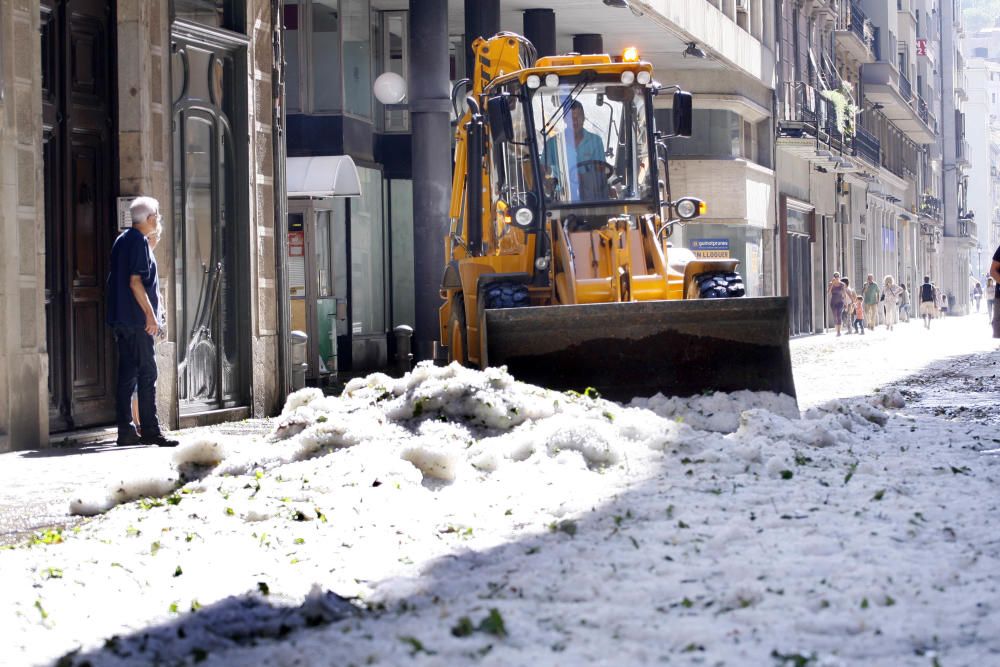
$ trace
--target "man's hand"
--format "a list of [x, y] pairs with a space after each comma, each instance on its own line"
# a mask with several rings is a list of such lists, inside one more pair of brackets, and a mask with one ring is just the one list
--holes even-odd
[[151, 316], [147, 315], [146, 318], [145, 328], [145, 332], [151, 336], [155, 336], [159, 330], [159, 326], [155, 318]]

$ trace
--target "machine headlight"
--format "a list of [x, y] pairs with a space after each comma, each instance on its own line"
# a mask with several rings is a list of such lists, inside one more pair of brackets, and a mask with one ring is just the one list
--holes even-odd
[[554, 88], [559, 85], [559, 76], [554, 73], [550, 73], [545, 76], [545, 84], [547, 87]]
[[518, 226], [523, 228], [531, 225], [534, 219], [534, 213], [530, 208], [522, 207], [515, 212], [514, 220]]
[[548, 255], [544, 257], [540, 257], [535, 260], [535, 265], [536, 269], [540, 271], [544, 271], [548, 269], [550, 262]]
[[694, 197], [685, 197], [674, 202], [675, 210], [679, 218], [683, 220], [688, 220], [697, 217], [703, 213], [707, 208], [701, 200]]
[[541, 80], [539, 76], [535, 74], [530, 74], [526, 79], [526, 83], [527, 87], [531, 89], [535, 89], [539, 88], [541, 84]]
[[636, 77], [634, 72], [630, 70], [626, 70], [621, 73], [620, 79], [623, 85], [630, 85], [634, 82]]
[[649, 84], [651, 80], [651, 76], [650, 72], [646, 71], [641, 71], [636, 74], [636, 81], [641, 85], [645, 85]]

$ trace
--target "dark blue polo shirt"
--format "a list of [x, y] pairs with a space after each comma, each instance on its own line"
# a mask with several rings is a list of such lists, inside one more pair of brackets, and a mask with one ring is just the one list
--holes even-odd
[[159, 308], [158, 298], [159, 290], [156, 263], [144, 235], [133, 227], [120, 234], [114, 243], [111, 254], [110, 269], [107, 282], [107, 323], [112, 326], [126, 326], [145, 327], [145, 315], [130, 288], [130, 279], [132, 275], [140, 276], [154, 312], [158, 318]]

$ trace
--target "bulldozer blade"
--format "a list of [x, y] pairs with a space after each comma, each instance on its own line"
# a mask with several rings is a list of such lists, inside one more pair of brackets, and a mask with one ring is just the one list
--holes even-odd
[[730, 392], [738, 390], [769, 391], [795, 396], [790, 356], [788, 301], [786, 297], [654, 301], [496, 309], [485, 310], [486, 366], [506, 365], [515, 379], [553, 389], [582, 391], [591, 386], [607, 398], [620, 401], [657, 394], [687, 396], [708, 392]]

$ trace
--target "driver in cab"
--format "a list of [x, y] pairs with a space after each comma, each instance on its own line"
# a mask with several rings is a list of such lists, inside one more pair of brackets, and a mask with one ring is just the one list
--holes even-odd
[[[611, 167], [605, 162], [605, 148], [603, 140], [596, 134], [583, 128], [586, 118], [583, 106], [579, 101], [573, 101], [570, 108], [571, 112], [572, 127], [567, 127], [565, 141], [566, 161], [569, 171], [569, 177], [565, 179], [569, 187], [570, 201], [583, 201], [608, 199], [607, 177]], [[561, 170], [559, 162], [559, 137], [552, 137], [546, 141], [544, 161], [546, 173], [546, 193], [559, 200], [566, 197], [565, 189], [566, 185], [558, 176]]]

